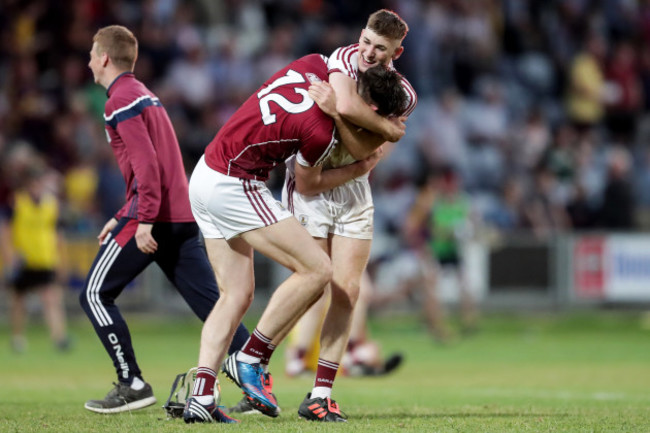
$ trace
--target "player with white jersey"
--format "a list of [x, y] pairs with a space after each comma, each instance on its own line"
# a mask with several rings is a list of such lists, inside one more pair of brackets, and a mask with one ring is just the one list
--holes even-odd
[[[331, 398], [333, 382], [347, 345], [355, 305], [358, 298], [362, 276], [368, 261], [373, 233], [373, 202], [367, 173], [330, 190], [322, 191], [313, 179], [330, 169], [343, 167], [354, 162], [356, 156], [363, 156], [364, 146], [359, 149], [338, 147], [321, 168], [308, 167], [297, 157], [287, 161], [287, 172], [283, 199], [301, 223], [331, 257], [334, 272], [330, 287], [331, 301], [323, 322], [320, 339], [320, 351], [314, 386], [299, 408], [299, 415], [304, 418], [319, 421], [345, 421], [336, 404]], [[409, 28], [395, 12], [383, 9], [372, 14], [362, 32], [358, 43], [336, 49], [328, 60], [329, 82], [335, 93], [336, 111], [349, 122], [379, 134], [388, 140], [400, 139], [404, 124], [381, 116], [362, 101], [357, 92], [358, 77], [378, 67], [394, 72], [392, 61], [400, 56], [403, 51], [401, 43]], [[402, 121], [412, 113], [417, 103], [417, 96], [411, 84], [402, 76], [395, 72], [395, 79], [403, 90], [405, 101], [400, 114]], [[302, 318], [301, 325], [306, 321], [323, 320], [323, 309], [328, 304], [320, 302]], [[313, 185], [312, 189], [305, 192], [294, 186], [301, 183]], [[367, 143], [369, 148], [376, 147], [375, 143]], [[372, 100], [377, 100], [382, 95], [375, 95]]]
[[[277, 399], [264, 385], [264, 365], [267, 365], [275, 347], [271, 342], [296, 321], [323, 292], [332, 275], [332, 267], [328, 256], [285, 207], [275, 200], [264, 182], [273, 168], [292, 155], [297, 155], [309, 167], [319, 167], [329, 155], [340, 137], [343, 143], [358, 147], [368, 137], [368, 133], [355, 131], [339, 117], [326, 115], [313, 100], [310, 85], [328, 80], [326, 57], [314, 54], [296, 60], [275, 74], [235, 112], [208, 146], [191, 177], [189, 192], [192, 211], [205, 238], [206, 246], [221, 292], [221, 297], [208, 317], [202, 331], [196, 385], [184, 411], [185, 422], [228, 422], [215, 403], [213, 393], [216, 380], [216, 370], [220, 366], [237, 325], [251, 304], [254, 290], [253, 253], [254, 249], [292, 270], [293, 274], [276, 289], [253, 333], [242, 349], [226, 359], [222, 369], [245, 393], [250, 403], [262, 413], [273, 417], [278, 415]], [[330, 188], [362, 174], [371, 168], [366, 160], [337, 169], [328, 170], [325, 182]], [[395, 86], [391, 93], [401, 95], [400, 86]]]

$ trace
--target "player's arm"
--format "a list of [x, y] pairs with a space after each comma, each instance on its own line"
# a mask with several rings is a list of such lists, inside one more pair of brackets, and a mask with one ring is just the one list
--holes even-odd
[[137, 182], [138, 198], [138, 226], [135, 237], [138, 248], [143, 252], [149, 254], [157, 250], [158, 245], [151, 234], [155, 220], [161, 204], [161, 190], [162, 190], [158, 160], [150, 135], [140, 114], [122, 122], [117, 125], [118, 132], [125, 144], [126, 150]]
[[[357, 160], [362, 160], [367, 158], [375, 152], [385, 141], [383, 137], [376, 133], [360, 128], [341, 116], [336, 107], [337, 98], [332, 86], [325, 82], [318, 82], [312, 84], [309, 88], [309, 95], [317, 104], [324, 113], [333, 118], [341, 141], [351, 155]], [[364, 102], [371, 111], [373, 110]]]
[[382, 156], [382, 149], [380, 148], [367, 158], [342, 167], [324, 170], [319, 166], [312, 167], [300, 164], [297, 160], [294, 167], [296, 184], [296, 189], [300, 194], [307, 195], [315, 195], [325, 191], [330, 190], [362, 175], [374, 168]]
[[329, 82], [333, 88], [336, 94], [336, 108], [338, 113], [343, 117], [352, 123], [370, 131], [380, 134], [386, 141], [395, 142], [402, 138], [405, 133], [405, 125], [403, 121], [397, 118], [390, 118], [383, 117], [375, 113], [361, 97], [357, 91], [357, 82], [350, 77], [340, 72], [332, 72], [329, 76]]
[[10, 273], [14, 264], [14, 253], [12, 245], [12, 235], [9, 218], [0, 210], [0, 259], [7, 277]]

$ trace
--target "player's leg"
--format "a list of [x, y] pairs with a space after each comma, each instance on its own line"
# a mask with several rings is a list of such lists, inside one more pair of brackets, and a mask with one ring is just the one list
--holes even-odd
[[254, 292], [253, 248], [240, 238], [234, 238], [228, 241], [224, 239], [206, 239], [206, 248], [220, 291], [220, 296], [206, 320], [202, 330], [199, 366], [207, 366], [216, 370], [220, 366], [232, 338], [241, 320], [252, 303]]
[[451, 337], [451, 333], [446, 322], [446, 314], [438, 294], [438, 276], [440, 272], [440, 266], [436, 260], [427, 252], [423, 252], [420, 256], [422, 278], [421, 285], [423, 300], [423, 310], [429, 333], [433, 336], [436, 341], [443, 343], [448, 342]]
[[306, 311], [322, 294], [326, 285], [332, 277], [332, 266], [328, 255], [300, 224], [293, 218], [288, 218], [272, 225], [245, 233], [242, 236], [250, 245], [261, 253], [287, 268], [293, 272], [274, 292], [256, 328], [264, 335], [275, 341], [277, 336], [287, 332], [287, 326], [303, 315]]
[[464, 264], [460, 261], [455, 270], [457, 280], [459, 288], [460, 304], [460, 315], [462, 330], [463, 334], [470, 334], [477, 331], [479, 317], [479, 313], [476, 299], [471, 292], [468, 281]]
[[138, 224], [136, 220], [122, 219], [101, 246], [88, 274], [84, 288], [80, 295], [80, 304], [87, 315], [106, 351], [112, 359], [119, 381], [103, 400], [90, 400], [85, 404], [86, 409], [101, 413], [115, 413], [137, 409], [156, 403], [150, 386], [145, 383], [136, 360], [129, 329], [115, 302], [125, 287], [152, 262], [153, 257], [138, 250], [134, 235]]
[[329, 304], [329, 284], [322, 297], [320, 297], [298, 321], [293, 329], [291, 336], [291, 342], [287, 349], [285, 356], [285, 371], [288, 376], [297, 376], [307, 371], [306, 358], [308, 352], [314, 347], [319, 348], [320, 332], [326, 311]]
[[[206, 238], [205, 243], [208, 257], [220, 290], [220, 296], [206, 319], [202, 329], [197, 374], [192, 396], [188, 401], [183, 415], [186, 423], [195, 422], [237, 422], [223, 413], [215, 404], [214, 391], [217, 384], [217, 373], [233, 337], [252, 301], [254, 294], [253, 250], [242, 238], [234, 238], [227, 241], [223, 238]], [[261, 377], [257, 377], [261, 387]]]
[[26, 292], [16, 287], [11, 288], [10, 301], [11, 334], [11, 345], [14, 352], [21, 353], [25, 351], [27, 347], [27, 341], [25, 335], [26, 309], [25, 301], [26, 301]]
[[59, 350], [68, 350], [70, 343], [67, 336], [66, 325], [66, 316], [64, 304], [64, 292], [62, 286], [54, 282], [42, 286], [40, 293], [43, 306], [44, 317], [50, 332], [51, 339]]
[[349, 340], [351, 342], [359, 342], [364, 341], [367, 337], [367, 315], [369, 303], [373, 291], [372, 282], [367, 271], [364, 270], [361, 280], [360, 287], [359, 297], [355, 306], [353, 314]]
[[262, 363], [268, 364], [276, 346], [274, 342], [279, 340], [279, 336], [286, 335], [287, 329], [322, 295], [324, 287], [331, 277], [331, 266], [329, 258], [313, 239], [300, 225], [295, 218], [289, 217], [271, 225], [243, 233], [242, 238], [261, 253], [294, 272], [275, 290], [257, 326], [242, 351], [228, 358], [224, 364], [224, 371], [251, 399], [259, 411], [270, 416], [277, 416], [277, 402], [274, 396], [265, 389], [262, 382], [263, 376]]
[[298, 412], [300, 416], [306, 419], [320, 421], [336, 422], [345, 421], [345, 417], [341, 413], [336, 403], [331, 398], [333, 384], [343, 355], [347, 346], [354, 308], [359, 295], [362, 274], [366, 266], [370, 252], [371, 240], [367, 239], [357, 239], [334, 235], [331, 239], [331, 244], [330, 248], [334, 272], [331, 284], [331, 302], [321, 330], [320, 351], [318, 365], [313, 389], [301, 404]]
[[354, 309], [349, 340], [342, 362], [345, 373], [351, 376], [371, 376], [387, 374], [395, 370], [403, 362], [403, 354], [398, 351], [383, 359], [379, 343], [370, 339], [368, 328], [368, 308], [374, 292], [374, 285], [366, 268], [362, 276], [359, 297]]
[[321, 333], [321, 345], [320, 358], [333, 363], [339, 363], [347, 346], [354, 310], [359, 294], [362, 275], [369, 257], [371, 240], [357, 239], [333, 235], [332, 240], [332, 263], [334, 270], [331, 286], [331, 303], [324, 321]]
[[[207, 257], [205, 249], [200, 241], [198, 226], [194, 223], [158, 223], [154, 229], [154, 236], [159, 245], [159, 250], [155, 257], [157, 263], [196, 315], [204, 322], [212, 310], [220, 295], [217, 286], [214, 272]], [[240, 323], [236, 330], [227, 353], [231, 353], [242, 348], [250, 334], [244, 325]]]

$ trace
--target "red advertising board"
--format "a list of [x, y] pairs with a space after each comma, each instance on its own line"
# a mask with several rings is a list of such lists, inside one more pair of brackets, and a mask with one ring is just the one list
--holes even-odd
[[574, 245], [573, 256], [573, 266], [575, 295], [579, 298], [600, 299], [604, 299], [604, 290], [606, 278], [605, 255], [605, 238], [601, 237], [587, 237], [577, 239]]

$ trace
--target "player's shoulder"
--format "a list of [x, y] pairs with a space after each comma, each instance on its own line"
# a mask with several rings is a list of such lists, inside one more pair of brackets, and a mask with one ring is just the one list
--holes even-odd
[[293, 62], [289, 65], [289, 69], [295, 69], [302, 73], [304, 73], [307, 75], [311, 73], [313, 74], [315, 73], [319, 75], [319, 80], [323, 78], [322, 76], [326, 77], [327, 73], [327, 63], [328, 59], [326, 56], [319, 54], [310, 54], [300, 58]]
[[358, 53], [359, 45], [358, 43], [348, 45], [339, 47], [333, 51], [329, 58], [331, 62], [332, 61], [345, 61], [355, 54]]
[[407, 107], [403, 115], [408, 116], [413, 112], [416, 106], [418, 101], [418, 97], [415, 89], [405, 76], [398, 72], [400, 77], [402, 86], [404, 90], [407, 95], [407, 101], [408, 99]]
[[146, 99], [157, 99], [153, 94], [142, 82], [138, 80], [131, 74], [121, 77], [119, 77], [113, 85], [108, 99], [106, 105], [107, 107], [116, 108], [120, 108], [139, 100]]
[[119, 84], [110, 95], [105, 105], [105, 112], [104, 116], [105, 120], [110, 123], [117, 117], [132, 117], [142, 112], [146, 108], [152, 106], [160, 106], [161, 102], [143, 83], [134, 78], [130, 80], [118, 83]]
[[330, 74], [338, 72], [346, 75], [355, 80], [358, 78], [358, 43], [337, 48], [330, 56], [328, 60], [328, 71]]

